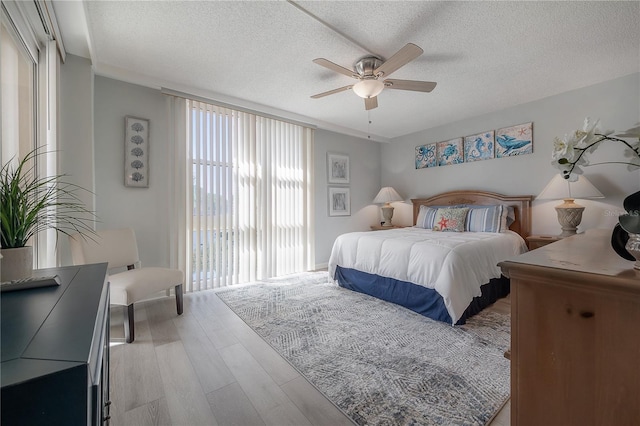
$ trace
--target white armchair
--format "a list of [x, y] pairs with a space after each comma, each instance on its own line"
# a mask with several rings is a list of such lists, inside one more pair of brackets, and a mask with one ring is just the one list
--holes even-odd
[[133, 304], [155, 293], [175, 287], [177, 315], [181, 315], [183, 311], [183, 289], [184, 275], [182, 271], [177, 269], [154, 267], [134, 268], [140, 263], [135, 233], [131, 228], [126, 229], [99, 231], [93, 241], [76, 234], [69, 238], [74, 265], [108, 262], [108, 270], [127, 267], [127, 270], [109, 275], [111, 298], [110, 304], [126, 306], [124, 330], [126, 342], [131, 343], [135, 340], [134, 322], [134, 309]]

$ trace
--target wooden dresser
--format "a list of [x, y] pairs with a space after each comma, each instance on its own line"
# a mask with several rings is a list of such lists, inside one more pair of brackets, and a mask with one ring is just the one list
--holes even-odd
[[511, 279], [511, 425], [635, 425], [640, 423], [640, 272], [633, 269], [633, 263], [617, 256], [610, 246], [611, 231], [598, 229], [570, 237], [500, 263], [503, 273]]

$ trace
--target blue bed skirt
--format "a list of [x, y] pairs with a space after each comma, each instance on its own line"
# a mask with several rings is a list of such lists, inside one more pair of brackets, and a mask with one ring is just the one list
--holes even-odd
[[[334, 278], [341, 287], [373, 296], [380, 299], [401, 305], [429, 318], [451, 324], [452, 320], [445, 306], [442, 296], [433, 289], [410, 283], [338, 266]], [[474, 298], [456, 325], [465, 324], [467, 319], [493, 303], [500, 298], [507, 296], [510, 291], [510, 283], [507, 277], [502, 276], [501, 278], [493, 279], [488, 283], [481, 286], [482, 295]]]

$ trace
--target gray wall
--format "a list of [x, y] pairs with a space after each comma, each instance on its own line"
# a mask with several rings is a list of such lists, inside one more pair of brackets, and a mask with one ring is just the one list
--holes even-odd
[[[323, 130], [315, 132], [315, 236], [316, 266], [326, 265], [335, 236], [345, 232], [369, 229], [370, 225], [380, 221], [379, 207], [370, 203], [381, 186], [392, 186], [405, 198], [429, 196], [443, 191], [464, 188], [488, 190], [508, 194], [538, 194], [557, 171], [549, 165], [553, 138], [581, 127], [585, 115], [600, 118], [607, 129], [625, 130], [640, 120], [640, 73], [622, 78], [448, 125], [397, 138], [389, 144], [380, 144]], [[142, 261], [149, 266], [168, 266], [168, 201], [166, 195], [169, 179], [166, 173], [171, 156], [168, 152], [165, 101], [159, 91], [99, 76], [94, 77], [89, 61], [69, 54], [60, 71], [60, 163], [62, 172], [70, 175], [70, 180], [94, 191], [95, 195], [87, 200], [88, 206], [94, 206], [100, 219], [97, 229], [130, 225], [137, 231]], [[534, 122], [534, 153], [530, 155], [421, 170], [414, 170], [414, 149], [416, 145], [444, 140], [530, 121]], [[602, 200], [579, 201], [587, 207], [583, 221], [584, 229], [596, 227], [611, 228], [615, 224], [625, 196], [640, 189], [640, 171], [628, 172], [624, 166], [615, 164], [589, 167], [584, 173], [608, 197]], [[124, 187], [123, 154], [124, 118], [127, 114], [151, 119], [151, 164], [150, 189]], [[328, 217], [326, 152], [349, 154], [351, 170], [351, 217]], [[560, 231], [553, 207], [557, 202], [534, 201], [534, 233], [555, 234]], [[394, 223], [411, 224], [410, 204], [395, 203]], [[592, 158], [596, 161], [608, 154], [622, 158], [621, 147], [611, 147], [610, 153], [599, 149]], [[60, 246], [62, 265], [71, 263], [64, 240]]]
[[[315, 248], [316, 268], [325, 267], [329, 259], [332, 245], [337, 236], [347, 232], [369, 230], [370, 225], [380, 222], [379, 206], [373, 205], [372, 201], [380, 189], [380, 144], [366, 140], [322, 130], [316, 130], [315, 135], [315, 147], [314, 151], [315, 161], [314, 171], [315, 181]], [[351, 216], [328, 216], [327, 152], [345, 154], [349, 155], [350, 171], [350, 185], [330, 185], [349, 187], [351, 198]]]
[[[167, 132], [167, 116], [165, 98], [158, 90], [148, 88], [103, 77], [95, 76], [95, 129], [94, 133], [95, 143], [96, 207], [101, 221], [98, 225], [99, 229], [131, 227], [135, 230], [139, 246], [141, 261], [145, 266], [169, 266], [169, 204], [166, 190], [170, 187], [169, 164], [170, 159]], [[124, 187], [124, 118], [128, 115], [150, 119], [149, 148], [149, 188]]]
[[[169, 208], [166, 190], [169, 186], [168, 166], [171, 157], [168, 145], [165, 98], [158, 90], [148, 88], [100, 76], [94, 76], [88, 61], [68, 54], [68, 59], [62, 68], [61, 125], [64, 142], [61, 165], [63, 172], [72, 174], [78, 183], [83, 182], [95, 193], [95, 203], [91, 201], [99, 217], [97, 229], [131, 226], [136, 230], [142, 263], [148, 266], [169, 266], [168, 230]], [[315, 134], [314, 154], [315, 158], [315, 241], [316, 263], [319, 268], [327, 264], [334, 238], [341, 233], [357, 230], [368, 230], [370, 225], [379, 221], [378, 208], [370, 203], [380, 188], [380, 145], [374, 142], [319, 130]], [[124, 187], [124, 118], [127, 114], [150, 119], [150, 187], [145, 189]], [[328, 217], [328, 199], [326, 173], [326, 152], [344, 153], [350, 155], [351, 181], [351, 217]], [[63, 246], [62, 264], [71, 264], [68, 249]]]
[[[140, 246], [142, 260], [145, 264], [167, 265], [169, 251], [167, 230], [169, 207], [165, 189], [169, 187], [168, 162], [170, 158], [167, 134], [165, 99], [159, 91], [103, 77], [95, 76], [95, 139], [97, 208], [102, 221], [98, 226], [104, 228], [132, 226], [136, 231]], [[331, 247], [336, 236], [342, 233], [357, 230], [367, 230], [377, 219], [377, 208], [370, 204], [380, 186], [380, 147], [377, 143], [325, 131], [317, 130], [314, 137], [315, 179], [315, 238], [316, 266], [321, 267], [328, 263]], [[124, 187], [123, 182], [123, 124], [125, 114], [151, 119], [150, 141], [151, 165], [150, 187], [146, 189]], [[328, 201], [326, 177], [326, 152], [338, 152], [350, 155], [351, 179], [351, 217], [328, 217]]]
[[[513, 107], [505, 110], [460, 121], [397, 138], [387, 145], [382, 145], [382, 183], [393, 187], [406, 197], [425, 197], [449, 190], [464, 189], [478, 189], [513, 195], [538, 195], [557, 171], [551, 164], [553, 138], [582, 128], [584, 117], [601, 118], [602, 129], [627, 130], [640, 120], [640, 74], [636, 74]], [[533, 122], [534, 152], [528, 155], [416, 170], [414, 164], [414, 151], [416, 146], [527, 122]], [[581, 228], [613, 228], [622, 209], [622, 201], [625, 196], [640, 189], [640, 171], [630, 172], [623, 164], [608, 164], [584, 167], [585, 175], [607, 198], [599, 200], [579, 200], [586, 207]], [[534, 201], [533, 216], [533, 233], [557, 235], [560, 231], [554, 207], [559, 201]], [[600, 147], [590, 158], [594, 161], [624, 161], [623, 145], [614, 143], [606, 148]], [[396, 207], [396, 216], [407, 225], [412, 219], [410, 206]]]
[[[60, 152], [58, 156], [58, 164], [60, 172], [68, 175], [67, 180], [84, 188], [87, 192], [80, 191], [76, 193], [89, 209], [96, 210], [95, 200], [94, 145], [93, 84], [93, 73], [90, 61], [86, 59], [72, 55], [67, 55], [65, 63], [60, 65], [59, 82], [58, 130], [59, 128], [58, 148]], [[71, 258], [66, 238], [60, 237], [58, 243], [58, 262], [62, 265], [71, 265]]]

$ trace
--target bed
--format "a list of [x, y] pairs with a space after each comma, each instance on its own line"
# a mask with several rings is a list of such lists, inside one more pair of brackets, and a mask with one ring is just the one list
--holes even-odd
[[[401, 228], [370, 232], [357, 232], [340, 235], [334, 242], [328, 268], [330, 275], [340, 286], [398, 304], [433, 319], [457, 325], [465, 323], [467, 319], [509, 293], [509, 280], [501, 274], [497, 265], [500, 261], [527, 251], [525, 241], [531, 230], [531, 196], [510, 196], [480, 191], [452, 191], [423, 199], [413, 199], [413, 227]], [[448, 225], [442, 218], [450, 214], [461, 216], [465, 232], [439, 232], [430, 227], [440, 228], [432, 219], [440, 219], [437, 223]], [[488, 217], [487, 212], [499, 214], [502, 221], [479, 226], [478, 216]], [[477, 230], [497, 232], [468, 232]]]

